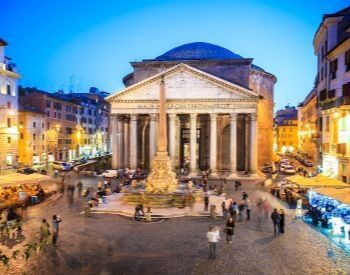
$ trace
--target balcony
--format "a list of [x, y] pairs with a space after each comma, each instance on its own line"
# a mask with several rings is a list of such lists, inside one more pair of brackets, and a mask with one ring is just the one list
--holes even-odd
[[337, 98], [331, 101], [324, 102], [320, 102], [320, 106], [322, 110], [326, 110], [339, 107], [345, 105], [350, 105], [350, 96], [344, 96]]

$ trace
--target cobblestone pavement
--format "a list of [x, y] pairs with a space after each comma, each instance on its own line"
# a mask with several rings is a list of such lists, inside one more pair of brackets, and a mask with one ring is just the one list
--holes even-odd
[[[350, 259], [348, 255], [332, 243], [325, 237], [300, 220], [292, 220], [293, 212], [287, 210], [286, 234], [277, 237], [273, 237], [273, 229], [270, 221], [266, 221], [259, 227], [256, 217], [256, 208], [252, 210], [252, 220], [237, 223], [235, 233], [232, 244], [220, 243], [218, 260], [208, 260], [208, 245], [205, 236], [208, 226], [215, 223], [223, 228], [224, 220], [220, 218], [214, 221], [207, 218], [178, 218], [158, 223], [140, 224], [128, 219], [113, 215], [101, 215], [85, 218], [79, 214], [82, 208], [82, 199], [75, 198], [73, 204], [64, 196], [57, 201], [34, 207], [28, 211], [28, 217], [24, 227], [24, 233], [26, 238], [22, 243], [15, 245], [13, 249], [17, 249], [37, 235], [41, 218], [48, 218], [57, 213], [61, 215], [62, 219], [60, 235], [57, 248], [49, 248], [26, 261], [21, 259], [11, 264], [10, 269], [6, 270], [0, 267], [0, 274], [350, 274]], [[255, 190], [253, 183], [244, 183], [241, 191], [237, 192], [232, 190], [229, 182], [227, 190], [230, 196], [240, 200], [242, 189], [248, 192], [254, 205], [257, 196], [262, 194]], [[96, 184], [96, 180], [86, 178], [83, 183], [92, 185]], [[0, 250], [8, 250], [6, 245], [2, 244]], [[272, 201], [277, 208], [282, 206], [276, 201]]]

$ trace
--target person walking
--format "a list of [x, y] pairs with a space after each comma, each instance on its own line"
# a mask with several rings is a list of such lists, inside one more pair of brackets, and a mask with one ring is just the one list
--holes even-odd
[[204, 211], [208, 211], [209, 203], [209, 195], [207, 192], [204, 197]]
[[52, 220], [53, 235], [52, 236], [52, 242], [54, 246], [57, 246], [57, 242], [59, 231], [59, 223], [63, 220], [57, 215], [53, 215]]
[[209, 230], [207, 233], [207, 238], [209, 242], [209, 259], [216, 259], [217, 255], [217, 243], [219, 242], [220, 238], [219, 230], [217, 226], [211, 226], [210, 225]]
[[280, 234], [279, 233], [280, 217], [279, 212], [278, 214], [277, 209], [274, 209], [274, 210], [271, 215], [271, 218], [273, 222], [274, 230], [274, 235]]
[[226, 237], [226, 243], [232, 243], [232, 236], [234, 233], [234, 229], [235, 225], [234, 221], [232, 217], [229, 217], [227, 220], [225, 229]]
[[224, 200], [221, 205], [222, 210], [222, 214], [225, 219], [227, 211], [226, 206], [226, 200]]
[[235, 191], [238, 191], [238, 189], [241, 185], [240, 181], [236, 180], [235, 183]]
[[245, 209], [244, 203], [241, 203], [238, 207], [239, 214], [238, 217], [238, 221], [243, 221], [244, 217], [243, 218], [244, 214], [244, 207]]
[[42, 223], [40, 227], [40, 242], [42, 242], [46, 244], [48, 243], [48, 240], [51, 233], [50, 232], [49, 225], [46, 219], [42, 219]]
[[248, 200], [248, 196], [244, 201], [244, 205], [246, 210], [247, 220], [250, 220], [251, 207], [251, 203], [249, 199]]
[[262, 198], [259, 198], [257, 203], [258, 211], [258, 218], [259, 224], [261, 224], [263, 219], [263, 211], [264, 213], [263, 206], [263, 202]]
[[283, 234], [284, 233], [285, 217], [285, 213], [283, 209], [280, 209], [279, 216], [280, 214], [279, 228], [279, 232]]
[[237, 222], [238, 208], [237, 204], [234, 200], [230, 208], [231, 217], [232, 217], [234, 222]]

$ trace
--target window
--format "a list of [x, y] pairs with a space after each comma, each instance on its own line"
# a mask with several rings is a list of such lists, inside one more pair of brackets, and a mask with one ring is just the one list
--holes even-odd
[[50, 117], [50, 111], [47, 111], [46, 115], [47, 113], [47, 117]]
[[44, 142], [45, 138], [45, 134], [42, 134], [42, 139]]
[[42, 125], [42, 129], [44, 129], [45, 125], [43, 121]]
[[51, 129], [50, 128], [50, 122], [47, 122], [47, 130]]
[[335, 97], [336, 91], [334, 88], [333, 90], [329, 90], [328, 93], [328, 98], [330, 99]]
[[346, 71], [350, 71], [350, 50], [347, 50], [345, 53], [345, 63]]
[[24, 137], [23, 133], [20, 133], [20, 139], [24, 139]]
[[323, 153], [329, 153], [329, 143], [324, 143], [322, 147], [323, 151]]
[[336, 59], [330, 62], [330, 72], [331, 78], [332, 80], [336, 78], [336, 74], [338, 67], [338, 59]]
[[36, 128], [36, 122], [33, 122], [33, 128]]
[[7, 89], [7, 95], [12, 95], [12, 91], [10, 90], [12, 90], [10, 85], [5, 86], [7, 87], [6, 91]]
[[319, 100], [322, 101], [326, 100], [327, 98], [327, 90], [325, 89], [323, 90], [321, 90], [319, 96]]
[[66, 133], [68, 134], [72, 134], [72, 128], [68, 127], [66, 127]]
[[47, 108], [51, 108], [51, 101], [47, 100], [46, 101], [46, 106]]
[[36, 150], [36, 146], [34, 144], [33, 149], [34, 152]]
[[11, 141], [11, 137], [7, 137], [7, 141], [10, 145]]
[[92, 110], [90, 109], [88, 109], [88, 115], [92, 116], [90, 115], [92, 115]]
[[61, 113], [58, 113], [58, 119], [61, 119]]
[[342, 96], [350, 96], [350, 82], [345, 84], [342, 86]]
[[33, 136], [33, 140], [36, 140], [36, 134], [34, 132]]
[[330, 126], [330, 117], [328, 116], [326, 117], [325, 126], [325, 131], [328, 132], [329, 132]]
[[54, 118], [57, 118], [57, 114], [58, 113], [54, 112]]
[[11, 109], [12, 107], [12, 103], [11, 102], [7, 102], [7, 109]]
[[342, 144], [337, 144], [337, 151], [336, 149], [337, 154], [346, 155], [346, 143], [340, 143]]
[[12, 123], [11, 118], [7, 118], [7, 127], [10, 128], [12, 127]]

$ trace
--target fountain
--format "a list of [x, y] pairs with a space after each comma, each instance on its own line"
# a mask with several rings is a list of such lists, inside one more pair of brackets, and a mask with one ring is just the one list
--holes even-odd
[[201, 197], [201, 191], [193, 188], [190, 188], [179, 185], [175, 174], [172, 169], [172, 163], [167, 151], [167, 128], [166, 105], [166, 92], [164, 79], [162, 79], [160, 84], [159, 101], [159, 125], [157, 151], [156, 155], [153, 160], [151, 166], [151, 171], [147, 179], [147, 182], [145, 190], [128, 190], [124, 196], [124, 202], [131, 204], [141, 203], [148, 207], [165, 207], [182, 206], [184, 203], [184, 197], [189, 195], [193, 199]]

